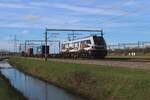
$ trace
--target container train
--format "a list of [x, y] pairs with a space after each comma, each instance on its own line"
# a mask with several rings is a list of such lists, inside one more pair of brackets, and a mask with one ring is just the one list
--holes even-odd
[[[61, 43], [60, 53], [56, 55], [50, 54], [49, 53], [49, 46], [47, 46], [47, 50], [46, 51], [50, 58], [51, 57], [55, 57], [72, 58], [104, 58], [107, 54], [107, 49], [105, 39], [104, 40], [103, 36], [93, 35], [91, 36], [90, 36], [74, 40], [68, 41], [64, 41], [66, 42]], [[45, 46], [43, 45], [39, 47], [37, 47], [37, 52], [35, 53], [33, 53], [33, 49], [29, 48], [29, 51], [28, 49], [26, 53], [28, 57], [29, 56], [39, 56], [43, 57], [45, 53]]]
[[[45, 45], [40, 45], [42, 46], [38, 46], [34, 48], [30, 47], [26, 49], [26, 50], [21, 52], [22, 57], [23, 56], [30, 57], [44, 57], [45, 55]], [[46, 49], [46, 53], [49, 54], [49, 46], [47, 46]]]
[[45, 45], [41, 45], [43, 46], [38, 46], [35, 53], [34, 54], [38, 56], [44, 57], [45, 55], [45, 48], [46, 50], [46, 53], [49, 54], [49, 46], [46, 46], [46, 49], [45, 47]]

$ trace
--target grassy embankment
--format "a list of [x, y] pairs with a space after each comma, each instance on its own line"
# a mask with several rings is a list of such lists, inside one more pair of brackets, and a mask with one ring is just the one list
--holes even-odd
[[10, 63], [15, 65], [21, 70], [27, 73], [59, 86], [64, 88], [69, 91], [76, 93], [89, 98], [97, 100], [149, 100], [150, 98], [150, 70], [131, 69], [127, 68], [120, 68], [105, 66], [94, 65], [78, 64], [61, 63], [57, 62], [45, 62], [41, 60], [33, 60], [25, 58], [11, 58], [9, 61]]
[[14, 91], [14, 87], [13, 89], [8, 82], [9, 81], [5, 79], [3, 75], [2, 76], [0, 72], [0, 100], [25, 100], [25, 98], [19, 93], [15, 90]]

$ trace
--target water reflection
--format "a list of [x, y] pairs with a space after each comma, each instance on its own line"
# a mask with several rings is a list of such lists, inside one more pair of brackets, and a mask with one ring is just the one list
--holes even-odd
[[[17, 89], [24, 94], [24, 96], [28, 98], [30, 100], [83, 100], [83, 99], [79, 97], [66, 92], [65, 90], [64, 92], [64, 90], [49, 84], [38, 79], [32, 77], [28, 75], [26, 75], [23, 73], [13, 68], [9, 69], [0, 69], [1, 73], [7, 77], [10, 81], [12, 85], [13, 86]], [[7, 66], [11, 67], [10, 66], [8, 63], [4, 62], [0, 62], [0, 66], [6, 67]]]

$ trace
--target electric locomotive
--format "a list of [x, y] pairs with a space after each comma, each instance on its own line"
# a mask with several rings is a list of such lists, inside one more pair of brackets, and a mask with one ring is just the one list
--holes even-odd
[[61, 53], [62, 57], [73, 58], [104, 58], [107, 54], [107, 49], [105, 40], [103, 36], [93, 35], [90, 36], [74, 40], [63, 42], [61, 46]]

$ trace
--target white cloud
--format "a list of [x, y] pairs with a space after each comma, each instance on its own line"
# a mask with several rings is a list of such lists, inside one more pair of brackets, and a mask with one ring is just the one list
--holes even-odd
[[44, 7], [57, 8], [71, 11], [80, 13], [81, 14], [91, 14], [106, 15], [120, 15], [125, 12], [123, 12], [123, 11], [115, 9], [108, 9], [96, 7], [91, 7], [79, 6], [71, 4], [59, 3], [55, 3], [41, 2], [31, 2], [30, 4], [34, 6]]
[[0, 3], [0, 8], [19, 8], [20, 10], [20, 8], [24, 9], [25, 8], [33, 8], [33, 7], [26, 4], [20, 3]]
[[0, 23], [0, 28], [23, 28], [34, 29], [38, 29], [42, 28], [40, 25], [27, 23], [23, 22], [13, 22], [9, 23]]
[[134, 0], [130, 0], [123, 5], [125, 6], [135, 6], [137, 3], [138, 2]]
[[56, 7], [69, 10], [78, 12], [86, 14], [92, 14], [107, 15], [119, 15], [123, 12], [122, 11], [114, 10], [109, 10], [100, 8], [86, 7], [76, 6], [64, 4], [54, 4], [54, 7]]
[[[106, 15], [111, 17], [114, 15], [118, 16], [118, 18], [121, 18], [120, 15], [124, 15], [127, 13], [118, 9], [108, 9], [111, 5], [104, 7], [90, 7], [73, 4], [61, 3], [40, 2], [31, 2], [33, 1], [26, 3], [25, 4], [21, 3], [0, 3], [0, 7], [18, 8], [40, 8], [47, 8], [46, 11], [51, 8], [53, 9], [57, 8], [58, 9], [63, 9], [64, 15], [53, 14], [47, 13], [46, 15], [42, 15], [43, 12], [40, 12], [36, 14], [38, 15], [33, 14], [32, 12], [34, 12], [35, 10], [29, 13], [30, 14], [16, 14], [11, 14], [5, 15], [1, 14], [0, 18], [5, 18], [11, 20], [11, 19], [13, 20], [8, 23], [4, 23], [0, 22], [0, 27], [15, 28], [43, 28], [44, 26], [51, 27], [75, 27], [84, 27], [89, 26], [94, 27], [94, 23], [98, 23], [98, 22], [95, 21], [99, 21], [99, 26], [100, 24], [101, 26], [101, 22], [104, 23], [100, 20], [104, 20], [105, 23], [105, 19], [109, 20], [108, 17], [102, 18], [94, 18], [94, 16], [88, 16], [85, 18], [80, 15], [84, 14], [93, 15], [97, 15], [101, 17], [101, 15]], [[74, 13], [74, 12], [79, 14], [77, 16], [73, 16], [73, 14], [70, 14], [70, 13]], [[111, 24], [115, 22], [112, 22], [111, 20], [110, 24], [116, 26], [115, 24]], [[65, 12], [65, 10], [70, 11], [69, 13], [69, 16], [67, 13], [69, 12]], [[92, 23], [90, 24], [89, 24], [89, 20]], [[15, 23], [14, 21], [13, 19], [15, 19]], [[124, 24], [120, 25], [123, 26]], [[36, 9], [36, 13], [37, 11], [37, 9]], [[130, 1], [132, 0], [127, 0]], [[88, 23], [89, 25], [87, 25]]]
[[39, 20], [40, 18], [41, 17], [36, 15], [30, 14], [29, 15], [25, 15], [24, 17], [25, 19], [33, 21], [34, 20]]
[[24, 30], [20, 33], [23, 35], [26, 35], [30, 33], [28, 30]]

